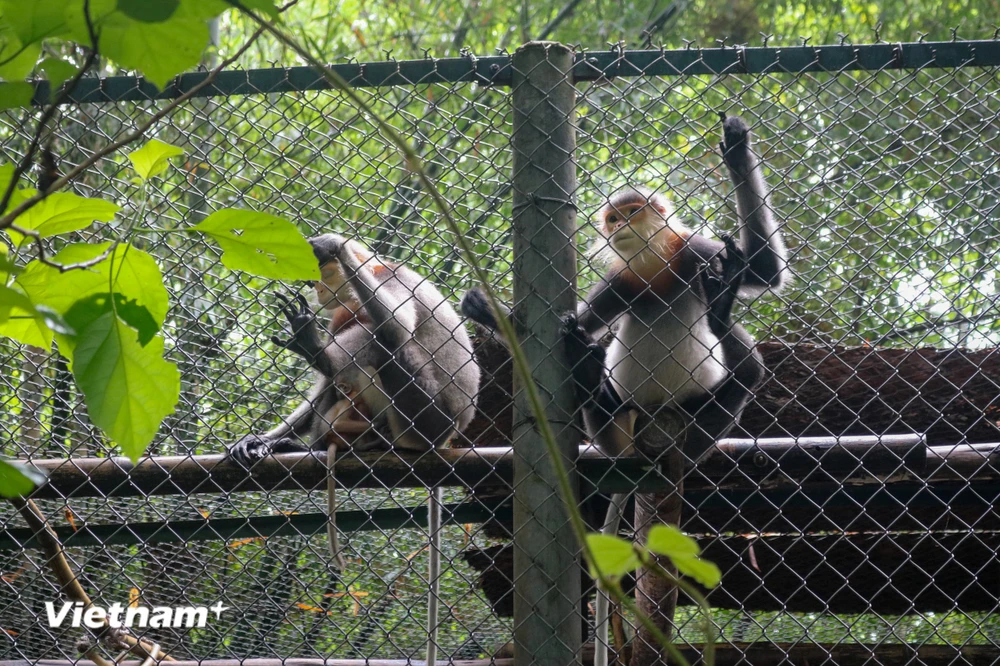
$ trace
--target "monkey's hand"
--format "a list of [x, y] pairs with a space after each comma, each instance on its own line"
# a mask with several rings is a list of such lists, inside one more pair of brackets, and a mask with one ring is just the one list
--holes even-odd
[[562, 320], [564, 345], [575, 383], [578, 401], [585, 403], [590, 401], [600, 392], [606, 379], [606, 350], [581, 326], [575, 313], [564, 315]]
[[281, 301], [280, 306], [288, 321], [291, 334], [290, 338], [284, 339], [274, 336], [270, 339], [274, 344], [294, 352], [304, 357], [311, 365], [316, 366], [325, 353], [325, 348], [319, 334], [314, 315], [307, 301], [303, 295], [297, 293], [293, 299], [278, 292], [274, 292], [275, 297]]
[[720, 255], [721, 268], [717, 271], [709, 264], [704, 265], [701, 272], [703, 286], [708, 307], [709, 325], [717, 337], [723, 337], [730, 327], [731, 314], [739, 290], [742, 285], [747, 265], [747, 257], [733, 236], [723, 234], [719, 236], [725, 245], [725, 253]]
[[727, 166], [736, 173], [745, 174], [752, 170], [755, 162], [753, 154], [750, 149], [751, 144], [748, 125], [742, 118], [734, 116], [730, 118], [721, 113], [723, 122], [723, 140], [720, 144], [720, 149], [724, 160]]
[[339, 261], [343, 249], [347, 246], [347, 242], [345, 238], [337, 234], [330, 233], [308, 239], [311, 245], [314, 253], [321, 267], [333, 261]]
[[259, 435], [250, 434], [245, 436], [230, 447], [227, 452], [227, 457], [239, 463], [249, 469], [255, 463], [272, 453], [282, 453], [307, 451], [307, 449], [296, 441], [290, 438], [285, 438], [273, 440]]
[[466, 317], [479, 324], [493, 331], [497, 330], [499, 326], [495, 316], [483, 291], [479, 288], [475, 287], [466, 292], [462, 298], [460, 306], [461, 311]]

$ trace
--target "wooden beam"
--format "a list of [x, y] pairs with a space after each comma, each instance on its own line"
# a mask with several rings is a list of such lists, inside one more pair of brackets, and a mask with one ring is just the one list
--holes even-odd
[[[936, 533], [869, 533], [749, 537], [743, 535], [698, 539], [706, 558], [716, 564], [722, 572], [721, 586], [707, 593], [711, 607], [755, 611], [906, 614], [918, 611], [995, 611], [1000, 603], [1000, 532], [960, 532]], [[505, 545], [466, 551], [462, 556], [480, 573], [479, 586], [497, 614], [506, 617], [511, 615], [510, 588], [513, 572], [510, 547]], [[682, 594], [678, 603], [691, 604]]]
[[[757, 390], [733, 436], [765, 437], [885, 434], [923, 432], [931, 443], [1000, 442], [1000, 356], [995, 349], [896, 349], [760, 342], [757, 346], [770, 373], [766, 382]], [[503, 346], [487, 336], [475, 339], [477, 360], [484, 371], [479, 414], [465, 433], [478, 445], [509, 445], [511, 422], [511, 379], [509, 354]]]

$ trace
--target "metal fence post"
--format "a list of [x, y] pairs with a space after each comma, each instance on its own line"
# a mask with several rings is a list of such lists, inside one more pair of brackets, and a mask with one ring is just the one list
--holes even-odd
[[[574, 391], [562, 350], [559, 315], [576, 307], [576, 254], [574, 239], [577, 212], [572, 201], [576, 185], [574, 105], [576, 92], [572, 82], [573, 53], [568, 47], [552, 42], [530, 42], [513, 55], [513, 177], [514, 319], [526, 354], [568, 467], [572, 470], [581, 436], [573, 423]], [[554, 471], [523, 394], [515, 398], [514, 454], [514, 627], [515, 663], [560, 666], [578, 663], [582, 637], [580, 606], [581, 596], [579, 550], [560, 496]], [[573, 471], [572, 484], [578, 492], [578, 481]]]

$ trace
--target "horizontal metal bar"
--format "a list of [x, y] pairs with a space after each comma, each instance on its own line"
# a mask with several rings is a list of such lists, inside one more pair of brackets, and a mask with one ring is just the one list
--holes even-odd
[[[134, 464], [126, 458], [85, 458], [29, 461], [48, 475], [47, 482], [33, 493], [34, 498], [176, 495], [283, 490], [323, 490], [327, 476], [325, 451], [273, 455], [256, 463], [250, 471], [221, 455], [186, 456], [145, 458]], [[804, 482], [883, 483], [883, 476], [891, 474], [893, 480], [921, 478], [928, 453], [922, 435], [891, 435], [879, 437], [820, 437], [747, 440], [722, 440], [712, 454], [700, 461], [695, 473], [685, 482], [686, 488], [763, 488], [796, 487]], [[398, 451], [339, 456], [335, 464], [338, 484], [346, 487], [381, 488], [444, 486], [508, 486], [512, 483], [513, 457], [510, 447], [482, 447], [471, 449], [443, 449], [420, 454]], [[665, 484], [654, 462], [639, 457], [611, 459], [589, 445], [581, 447], [577, 465], [583, 483], [606, 492], [651, 491]], [[987, 463], [997, 455], [966, 447], [944, 447], [934, 474], [953, 475], [953, 466], [969, 459], [963, 470], [975, 470], [976, 478], [999, 475], [996, 465]]]
[[[285, 515], [160, 521], [140, 523], [88, 525], [77, 528], [63, 526], [53, 527], [64, 547], [81, 547], [210, 541], [291, 536], [309, 537], [326, 532], [327, 515], [322, 512]], [[379, 509], [372, 511], [337, 511], [337, 526], [342, 533], [427, 527], [427, 505], [420, 506]], [[510, 507], [497, 504], [490, 505], [478, 500], [474, 503], [449, 504], [442, 507], [442, 524], [482, 523], [492, 519], [509, 520], [512, 512]], [[0, 531], [0, 550], [18, 550], [40, 548], [33, 531], [28, 528], [14, 528]]]
[[[1000, 66], [1000, 40], [779, 47], [728, 48], [590, 52], [577, 54], [574, 75], [575, 81], [588, 81], [610, 77], [671, 76], [867, 71]], [[496, 86], [510, 86], [512, 78], [511, 58], [499, 56], [376, 62], [331, 65], [332, 69], [356, 88], [468, 82]], [[331, 87], [309, 66], [221, 72], [213, 83], [196, 93], [196, 97], [209, 97], [266, 94], [327, 90]], [[84, 78], [65, 104], [131, 102], [174, 99], [184, 94], [208, 76], [205, 71], [182, 74], [161, 91], [141, 77]], [[33, 104], [43, 105], [49, 102], [48, 81], [37, 81]]]
[[575, 66], [574, 75], [577, 81], [616, 77], [643, 76], [680, 76], [726, 74], [754, 74], [899, 70], [914, 70], [931, 68], [984, 67], [1000, 66], [1000, 40], [849, 45], [697, 49], [587, 53]]

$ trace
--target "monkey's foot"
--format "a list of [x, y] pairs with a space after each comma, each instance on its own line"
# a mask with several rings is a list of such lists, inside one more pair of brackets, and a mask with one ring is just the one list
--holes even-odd
[[749, 127], [743, 119], [735, 116], [723, 118], [723, 140], [720, 144], [720, 148], [724, 161], [730, 169], [739, 173], [745, 173], [752, 164], [750, 148]]
[[237, 462], [248, 469], [259, 460], [265, 457], [271, 450], [272, 446], [272, 442], [258, 435], [246, 435], [229, 448], [227, 452], [227, 457]]
[[748, 262], [746, 254], [740, 246], [734, 236], [723, 233], [720, 237], [726, 248], [726, 253], [722, 260], [722, 271], [721, 276], [726, 287], [735, 293], [742, 285], [745, 269], [747, 268]]

